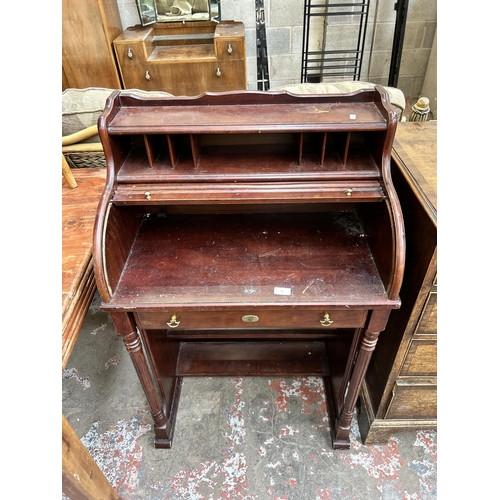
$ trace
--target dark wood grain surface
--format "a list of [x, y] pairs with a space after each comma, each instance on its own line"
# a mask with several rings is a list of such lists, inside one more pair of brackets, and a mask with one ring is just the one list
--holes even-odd
[[[155, 127], [168, 125], [173, 133], [206, 133], [209, 126], [210, 133], [258, 132], [263, 130], [278, 132], [312, 130], [328, 130], [335, 123], [335, 127], [351, 130], [385, 130], [386, 123], [377, 106], [373, 103], [363, 103], [358, 106], [354, 115], [350, 103], [331, 103], [320, 102], [299, 103], [284, 109], [278, 109], [275, 104], [246, 104], [242, 102], [238, 108], [232, 105], [221, 105], [207, 113], [206, 106], [187, 105], [185, 109], [173, 108], [165, 104], [161, 106], [151, 106], [146, 108], [130, 107], [123, 113], [118, 114], [109, 124], [109, 134], [147, 133]], [[165, 116], [173, 117], [167, 122], [163, 122]]]
[[[306, 304], [323, 303], [357, 305], [376, 304], [380, 306], [389, 304], [385, 290], [363, 234], [361, 223], [354, 212], [312, 214], [283, 214], [167, 215], [153, 216], [144, 220], [131, 251], [116, 291], [109, 307], [127, 307], [132, 309], [156, 306], [207, 304]], [[274, 292], [275, 286], [290, 289], [290, 295], [280, 296]]]

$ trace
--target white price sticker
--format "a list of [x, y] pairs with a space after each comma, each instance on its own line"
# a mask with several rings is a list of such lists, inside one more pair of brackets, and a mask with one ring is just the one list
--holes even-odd
[[291, 295], [291, 288], [281, 287], [274, 287], [274, 294], [277, 295], [284, 295], [288, 296]]

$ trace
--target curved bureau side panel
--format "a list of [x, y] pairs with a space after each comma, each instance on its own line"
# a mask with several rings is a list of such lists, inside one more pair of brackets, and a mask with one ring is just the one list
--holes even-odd
[[110, 120], [110, 115], [116, 114], [115, 101], [119, 91], [115, 91], [106, 99], [106, 104], [98, 122], [99, 137], [101, 141], [106, 159], [106, 164], [107, 174], [106, 183], [98, 206], [94, 224], [94, 238], [92, 251], [94, 263], [94, 272], [99, 293], [103, 302], [109, 302], [111, 299], [112, 291], [106, 278], [106, 272], [104, 254], [104, 243], [105, 239], [104, 235], [108, 213], [116, 183], [114, 171], [114, 161], [111, 151], [107, 129], [107, 125]]
[[400, 203], [392, 181], [391, 171], [390, 171], [392, 148], [397, 125], [397, 115], [391, 104], [387, 93], [379, 84], [375, 88], [380, 93], [381, 103], [381, 111], [386, 115], [387, 123], [387, 134], [383, 145], [381, 170], [382, 178], [382, 183], [387, 195], [387, 203], [391, 225], [392, 239], [392, 254], [393, 258], [392, 267], [387, 287], [388, 299], [397, 301], [402, 282], [404, 270], [406, 249], [405, 244], [404, 222]]
[[109, 289], [114, 293], [120, 279], [128, 257], [135, 239], [139, 230], [143, 217], [143, 207], [119, 207], [112, 203], [109, 208], [105, 222], [103, 234], [103, 250], [105, 278]]
[[112, 201], [117, 185], [116, 176], [128, 152], [123, 146], [122, 138], [108, 135], [109, 124], [121, 106], [121, 96], [117, 90], [108, 99], [104, 110], [98, 121], [99, 134], [106, 158], [107, 168], [107, 182], [98, 209], [94, 229], [94, 268], [98, 289], [103, 302], [109, 302], [116, 288], [135, 237], [140, 226], [143, 215], [141, 207], [117, 207]]
[[112, 293], [112, 289], [108, 281], [107, 277], [105, 261], [105, 234], [112, 196], [116, 187], [115, 161], [107, 129], [110, 121], [117, 114], [118, 108], [119, 91], [115, 91], [108, 98], [104, 109], [98, 121], [98, 128], [100, 140], [102, 144], [106, 160], [107, 176], [106, 183], [98, 206], [94, 225], [93, 244], [93, 251], [94, 271], [97, 287], [102, 300], [109, 303]]
[[400, 203], [392, 182], [386, 186], [388, 199], [390, 200], [389, 209], [391, 220], [391, 227], [393, 235], [393, 252], [394, 260], [392, 274], [387, 291], [389, 300], [397, 300], [402, 283], [405, 263], [405, 257], [406, 249], [404, 223]]
[[110, 205], [109, 200], [110, 196], [104, 192], [98, 208], [94, 225], [93, 250], [93, 258], [94, 272], [98, 291], [103, 302], [110, 302], [112, 291], [106, 278], [104, 259], [103, 243], [104, 239], [104, 229], [106, 225], [107, 216], [107, 212]]

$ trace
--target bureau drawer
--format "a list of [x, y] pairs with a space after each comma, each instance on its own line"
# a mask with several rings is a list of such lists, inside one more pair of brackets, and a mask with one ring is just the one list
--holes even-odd
[[138, 326], [145, 329], [169, 329], [173, 328], [186, 329], [254, 328], [356, 328], [364, 326], [367, 314], [366, 310], [312, 310], [254, 309], [250, 308], [248, 310], [206, 311], [137, 312], [135, 315]]
[[[197, 165], [198, 174], [203, 181], [196, 185], [183, 182], [161, 183], [131, 183], [122, 171], [120, 180], [125, 184], [118, 185], [113, 197], [113, 202], [118, 205], [154, 205], [177, 204], [181, 205], [207, 203], [233, 203], [237, 201], [237, 205], [274, 202], [278, 199], [277, 194], [280, 188], [279, 183], [271, 182], [254, 183], [246, 182], [245, 171], [232, 172], [228, 173], [234, 182], [229, 183], [205, 182], [214, 180], [213, 173], [201, 165]], [[289, 182], [289, 190], [294, 192], [296, 199], [303, 203], [325, 203], [355, 201], [380, 201], [385, 196], [379, 181], [335, 181], [327, 180], [319, 182]], [[170, 180], [183, 181], [182, 173], [176, 175], [170, 172], [165, 180], [170, 176]], [[275, 172], [283, 177], [290, 175], [288, 180], [293, 181], [296, 175], [292, 172]]]
[[417, 339], [412, 341], [405, 357], [400, 373], [401, 376], [437, 376], [437, 345], [436, 341], [432, 340]]

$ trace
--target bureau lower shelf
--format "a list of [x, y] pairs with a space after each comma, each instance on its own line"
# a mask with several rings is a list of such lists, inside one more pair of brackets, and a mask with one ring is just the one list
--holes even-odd
[[181, 341], [179, 348], [179, 354], [176, 369], [176, 376], [267, 376], [276, 377], [282, 375], [295, 376], [308, 375], [325, 376], [330, 373], [326, 355], [326, 347], [324, 342], [311, 340], [307, 341], [294, 340], [282, 341], [258, 341], [246, 339], [243, 346], [242, 341], [220, 342]]

